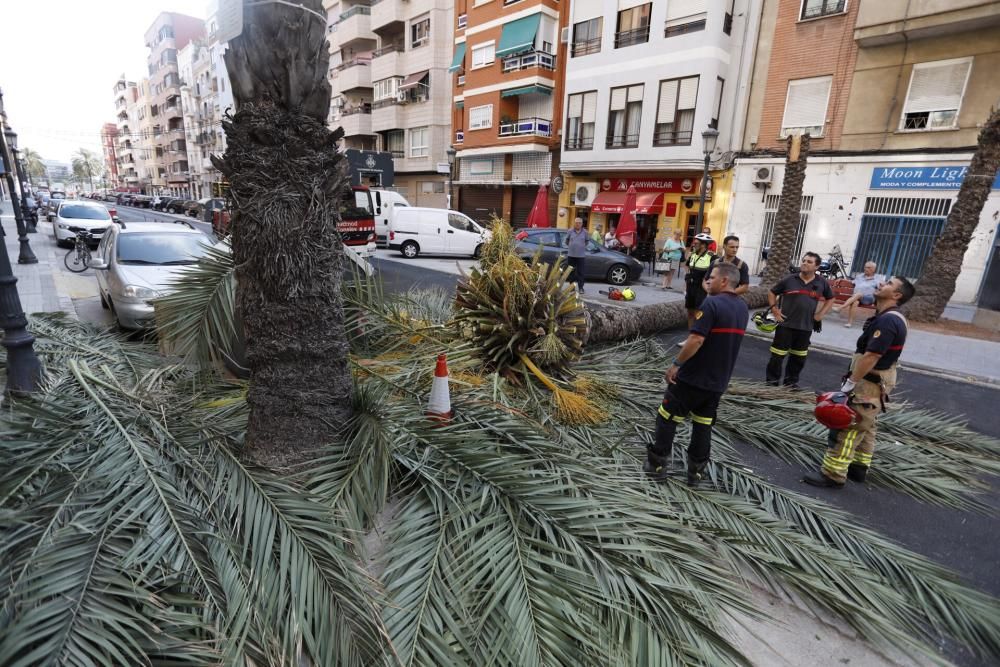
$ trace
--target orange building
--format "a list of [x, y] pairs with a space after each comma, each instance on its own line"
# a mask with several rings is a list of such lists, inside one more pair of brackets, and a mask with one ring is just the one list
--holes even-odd
[[[459, 209], [476, 220], [485, 221], [495, 214], [518, 226], [524, 224], [540, 185], [548, 184], [559, 175], [559, 151], [566, 50], [567, 3], [550, 0], [457, 0], [454, 56], [450, 70], [453, 76], [452, 145], [456, 151], [455, 176]], [[558, 193], [550, 189], [550, 218], [554, 225]]]

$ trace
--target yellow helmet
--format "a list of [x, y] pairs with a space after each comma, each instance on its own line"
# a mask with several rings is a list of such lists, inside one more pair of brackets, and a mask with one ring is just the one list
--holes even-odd
[[630, 288], [625, 288], [622, 292], [622, 296], [623, 300], [628, 301], [634, 300], [636, 297], [635, 292]]

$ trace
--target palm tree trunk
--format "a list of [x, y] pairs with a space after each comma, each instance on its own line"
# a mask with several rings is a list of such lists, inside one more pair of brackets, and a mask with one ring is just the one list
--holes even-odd
[[245, 7], [244, 29], [225, 54], [237, 111], [223, 122], [229, 144], [223, 159], [213, 158], [213, 163], [229, 179], [234, 207], [232, 245], [236, 267], [238, 313], [243, 320], [250, 379], [247, 400], [250, 411], [245, 443], [247, 455], [256, 463], [272, 466], [294, 465], [306, 460], [352, 414], [352, 386], [341, 294], [342, 246], [336, 231], [340, 198], [350, 189], [343, 157], [336, 152], [336, 142], [344, 133], [331, 133], [326, 126], [331, 91], [326, 78], [329, 63], [321, 0], [303, 0], [304, 8], [278, 3]]
[[978, 145], [960, 189], [955, 203], [949, 214], [942, 235], [937, 241], [920, 279], [917, 294], [906, 306], [907, 315], [914, 321], [930, 322], [939, 319], [954, 292], [957, 278], [962, 266], [964, 256], [967, 250], [1000, 165], [1000, 109], [994, 109], [978, 137]]
[[793, 259], [792, 255], [800, 219], [802, 194], [811, 136], [805, 135], [788, 137], [787, 142], [788, 151], [782, 185], [782, 190], [777, 211], [768, 258], [767, 267], [762, 278], [762, 284], [770, 286], [785, 276]]

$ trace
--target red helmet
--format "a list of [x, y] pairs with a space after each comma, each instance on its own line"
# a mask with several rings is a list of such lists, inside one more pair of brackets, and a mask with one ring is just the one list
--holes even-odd
[[848, 405], [849, 397], [845, 392], [826, 392], [817, 396], [817, 404], [814, 410], [815, 417], [821, 424], [830, 429], [839, 430], [850, 428], [858, 422], [859, 414]]

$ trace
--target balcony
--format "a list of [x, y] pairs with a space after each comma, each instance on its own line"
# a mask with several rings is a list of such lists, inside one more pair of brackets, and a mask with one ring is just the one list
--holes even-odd
[[599, 53], [601, 49], [602, 39], [599, 37], [594, 39], [580, 41], [571, 43], [571, 57], [577, 57], [592, 54]]
[[592, 136], [587, 137], [582, 136], [568, 137], [565, 143], [565, 151], [586, 150], [592, 150], [593, 148], [594, 141]]
[[552, 137], [552, 121], [548, 119], [544, 119], [535, 117], [528, 117], [505, 123], [501, 122], [499, 129], [499, 137], [522, 136], [529, 136]]
[[634, 148], [638, 147], [639, 138], [639, 134], [609, 134], [606, 139], [606, 148], [612, 149], [629, 148]]
[[[882, 2], [859, 3], [853, 38], [860, 47], [869, 47], [910, 40], [961, 34], [969, 31], [992, 30], [995, 36], [1000, 17], [993, 0], [950, 0], [945, 3], [920, 2], [911, 4]], [[837, 15], [838, 11], [845, 12], [849, 4], [839, 0], [828, 0], [810, 8], [818, 18]], [[803, 14], [810, 13], [804, 9]]]
[[640, 28], [632, 30], [619, 32], [615, 34], [615, 49], [649, 42], [649, 26], [645, 26]]
[[408, 0], [379, 0], [372, 3], [370, 23], [372, 31], [381, 34], [399, 32], [403, 31], [405, 24], [399, 17], [407, 15]]
[[396, 98], [391, 98], [375, 102], [373, 106], [371, 126], [373, 131], [378, 132], [382, 132], [402, 127], [405, 127], [405, 107], [397, 103]]
[[353, 41], [374, 39], [371, 27], [371, 8], [367, 6], [357, 5], [343, 12], [337, 25], [338, 41], [341, 46], [345, 45]]
[[371, 62], [371, 81], [377, 81], [395, 76], [400, 76], [404, 74], [403, 70], [403, 66], [404, 51], [401, 45], [392, 44], [383, 47], [373, 53], [373, 58]]
[[367, 103], [363, 105], [351, 108], [346, 108], [341, 111], [341, 117], [339, 123], [344, 130], [345, 136], [372, 135], [372, 112], [371, 105]]
[[508, 57], [502, 59], [502, 70], [504, 73], [537, 67], [543, 69], [554, 70], [555, 66], [556, 56], [543, 51], [534, 51]]
[[359, 59], [345, 64], [339, 67], [338, 88], [342, 92], [360, 88], [372, 88], [372, 69], [368, 60], [361, 60]]

